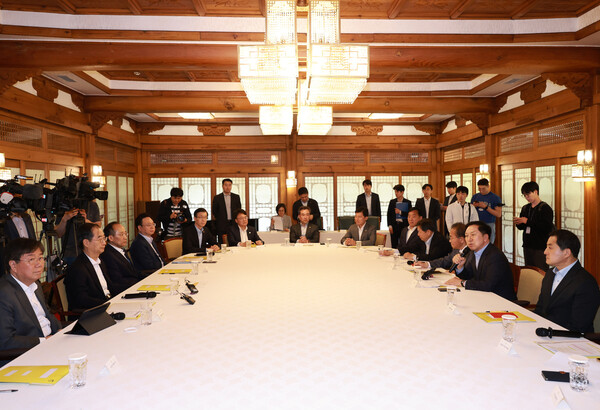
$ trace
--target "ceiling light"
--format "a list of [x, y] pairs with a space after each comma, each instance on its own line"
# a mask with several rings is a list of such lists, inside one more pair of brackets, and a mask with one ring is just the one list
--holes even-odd
[[186, 112], [182, 113], [178, 113], [179, 116], [185, 119], [205, 119], [209, 120], [215, 118], [213, 114], [212, 113], [202, 112]]
[[289, 106], [261, 106], [259, 113], [259, 121], [262, 132], [265, 135], [290, 135], [293, 127], [293, 110], [291, 105]]

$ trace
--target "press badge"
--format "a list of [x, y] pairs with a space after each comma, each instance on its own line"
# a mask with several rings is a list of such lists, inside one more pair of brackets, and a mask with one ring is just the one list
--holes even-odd
[[531, 227], [527, 227], [525, 232], [526, 234], [530, 234], [531, 232]]

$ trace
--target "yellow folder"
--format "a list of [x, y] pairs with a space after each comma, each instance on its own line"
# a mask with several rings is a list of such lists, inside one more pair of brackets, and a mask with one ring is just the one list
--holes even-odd
[[69, 373], [69, 366], [63, 365], [57, 365], [55, 366], [11, 366], [0, 371], [0, 382], [15, 383], [25, 383], [32, 384], [51, 385], [55, 384], [66, 375]]

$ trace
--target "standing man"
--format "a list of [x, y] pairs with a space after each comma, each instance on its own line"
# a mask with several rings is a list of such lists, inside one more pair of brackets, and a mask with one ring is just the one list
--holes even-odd
[[535, 182], [531, 181], [523, 184], [521, 191], [528, 203], [522, 209], [519, 217], [513, 220], [519, 230], [523, 230], [523, 247], [525, 263], [526, 266], [536, 266], [544, 270], [549, 270], [544, 253], [550, 232], [554, 231], [553, 214], [553, 209], [539, 198], [539, 185]]
[[490, 185], [488, 179], [484, 178], [477, 182], [479, 192], [472, 197], [471, 202], [478, 210], [479, 220], [487, 224], [491, 229], [490, 242], [495, 243], [496, 219], [501, 217], [501, 209], [503, 204], [500, 197], [490, 191]]
[[433, 189], [432, 184], [424, 184], [422, 188], [423, 198], [416, 199], [415, 207], [419, 209], [420, 215], [424, 218], [432, 219], [437, 226], [438, 222], [441, 217], [441, 207], [439, 201], [436, 199], [431, 197]]
[[[387, 222], [391, 238], [391, 243], [393, 247], [397, 246], [400, 234], [404, 228], [408, 226], [408, 210], [410, 210], [412, 206], [411, 201], [405, 198], [404, 199], [405, 188], [402, 184], [398, 184], [393, 187], [396, 198], [390, 200], [387, 213]], [[404, 212], [399, 208], [405, 208]]]
[[306, 206], [302, 206], [299, 210], [299, 223], [292, 226], [290, 230], [290, 242], [293, 243], [299, 242], [300, 243], [319, 243], [319, 231], [318, 226], [310, 222], [310, 208]]
[[584, 333], [594, 331], [593, 322], [600, 303], [600, 292], [598, 284], [593, 276], [583, 268], [577, 258], [581, 247], [580, 242], [576, 235], [566, 230], [556, 230], [551, 233], [548, 239], [546, 248], [544, 252], [547, 264], [554, 267], [547, 272], [543, 279], [539, 299], [535, 309], [536, 313], [572, 331]]
[[83, 251], [69, 267], [66, 274], [65, 281], [65, 286], [68, 298], [69, 310], [85, 310], [102, 304], [118, 293], [118, 289], [114, 285], [107, 273], [106, 268], [99, 257], [104, 250], [106, 245], [106, 237], [97, 224], [85, 223], [78, 229], [78, 237]]
[[264, 243], [259, 236], [255, 228], [248, 225], [248, 217], [246, 211], [242, 209], [238, 209], [234, 214], [235, 220], [235, 224], [230, 227], [227, 236], [229, 246], [236, 246], [245, 247], [247, 242], [250, 241], [254, 244], [259, 245], [263, 245]]
[[182, 252], [184, 255], [190, 253], [205, 253], [207, 249], [212, 249], [216, 252], [219, 248], [216, 238], [212, 234], [209, 229], [205, 229], [208, 219], [208, 213], [206, 209], [202, 208], [197, 208], [194, 213], [194, 224], [187, 226], [183, 229], [183, 235]]
[[180, 188], [172, 188], [170, 192], [170, 198], [163, 200], [160, 204], [158, 212], [158, 219], [163, 228], [162, 239], [172, 237], [182, 237], [182, 225], [192, 220], [191, 214], [187, 202], [182, 199], [183, 195], [183, 190]]
[[302, 187], [298, 189], [299, 199], [294, 202], [292, 210], [292, 220], [298, 220], [299, 210], [301, 206], [308, 206], [311, 211], [310, 220], [315, 224], [321, 229], [322, 227], [320, 221], [321, 214], [319, 209], [318, 202], [313, 199], [308, 197], [308, 191], [306, 187]]
[[125, 290], [144, 278], [144, 275], [140, 274], [134, 267], [132, 262], [125, 252], [128, 245], [128, 234], [124, 226], [116, 222], [110, 222], [104, 229], [104, 234], [108, 243], [100, 257], [102, 262], [106, 268], [106, 272], [116, 289], [115, 292], [119, 293]]
[[79, 227], [85, 223], [92, 223], [100, 226], [101, 220], [98, 205], [93, 201], [89, 201], [85, 209], [72, 208], [57, 219], [56, 231], [58, 236], [61, 240], [63, 261], [68, 265], [72, 264], [82, 250], [79, 246], [80, 241], [77, 235]]
[[8, 273], [0, 277], [0, 351], [11, 349], [27, 349], [35, 346], [57, 332], [61, 327], [57, 319], [49, 312], [39, 280], [44, 270], [43, 246], [40, 242], [29, 238], [16, 238], [7, 245], [5, 254], [7, 262]]
[[30, 216], [27, 212], [12, 212], [10, 216], [6, 221], [5, 226], [5, 231], [6, 237], [9, 241], [13, 239], [20, 238], [24, 238], [35, 239], [35, 231], [32, 220]]
[[222, 242], [222, 235], [227, 233], [229, 228], [232, 224], [232, 218], [233, 212], [241, 208], [241, 203], [240, 196], [231, 192], [233, 183], [231, 179], [227, 178], [222, 180], [222, 193], [214, 196], [212, 204], [212, 218], [215, 222], [217, 234]]
[[466, 199], [469, 191], [467, 187], [463, 186], [459, 186], [456, 190], [456, 195], [457, 201], [449, 205], [446, 212], [445, 220], [448, 232], [454, 223], [461, 223], [466, 224], [470, 222], [479, 220], [478, 212], [472, 204], [466, 203]]
[[366, 207], [368, 210], [368, 216], [373, 216], [381, 218], [381, 211], [380, 200], [378, 194], [372, 192], [372, 181], [369, 179], [365, 179], [362, 184], [363, 185], [364, 193], [357, 196], [356, 205], [356, 209], [360, 209], [362, 207]]
[[163, 267], [164, 261], [160, 255], [156, 244], [153, 239], [152, 235], [154, 235], [156, 229], [156, 225], [150, 216], [146, 213], [142, 213], [136, 217], [135, 223], [138, 230], [138, 234], [131, 244], [130, 251], [130, 255], [134, 266], [137, 271], [144, 276], [146, 276]]
[[457, 264], [456, 276], [445, 283], [449, 285], [461, 286], [467, 289], [492, 292], [510, 301], [516, 300], [513, 282], [513, 276], [506, 256], [490, 242], [489, 237], [491, 229], [488, 225], [480, 221], [475, 221], [467, 224], [466, 235], [467, 244], [471, 251], [465, 258], [458, 254], [454, 256], [453, 262]]
[[[455, 181], [449, 181], [446, 185], [448, 196], [446, 196], [442, 205], [441, 206], [441, 211], [445, 213], [447, 210], [448, 206], [457, 200], [456, 196], [456, 192], [457, 184]], [[446, 229], [444, 224], [442, 224], [444, 229], [443, 230], [446, 236], [448, 236], [450, 228]], [[444, 219], [445, 221], [445, 216]]]
[[341, 238], [340, 243], [344, 245], [351, 246], [356, 245], [356, 241], [361, 241], [362, 245], [365, 246], [375, 245], [376, 239], [376, 230], [374, 226], [366, 223], [368, 217], [367, 213], [368, 213], [367, 209], [364, 207], [355, 211], [355, 224], [351, 225], [344, 236]]

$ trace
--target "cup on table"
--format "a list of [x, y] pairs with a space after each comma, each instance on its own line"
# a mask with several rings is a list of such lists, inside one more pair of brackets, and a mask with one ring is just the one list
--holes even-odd
[[194, 261], [193, 263], [192, 261], [192, 265], [191, 274], [193, 275], [197, 275], [199, 274], [200, 266], [199, 268], [200, 262], [196, 261]]
[[170, 287], [170, 293], [171, 295], [175, 295], [178, 294], [179, 286], [179, 279], [175, 278], [170, 278], [169, 289]]
[[288, 245], [289, 247], [290, 243], [289, 237], [285, 237], [287, 238], [284, 238], [284, 241], [283, 246], [287, 247]]
[[152, 304], [149, 300], [143, 303], [140, 319], [141, 324], [145, 326], [151, 325], [153, 316], [152, 315]]
[[227, 244], [222, 244], [221, 247], [221, 252], [223, 253], [227, 252], [227, 246], [228, 248]]
[[402, 265], [401, 260], [399, 253], [395, 253], [394, 252], [393, 257], [394, 262], [393, 269], [401, 269]]
[[249, 240], [245, 242], [247, 250], [248, 249], [250, 249], [252, 245], [252, 241]]
[[326, 246], [329, 247], [330, 247], [332, 241], [331, 238], [326, 238]]
[[505, 314], [507, 315], [502, 315], [503, 339], [511, 343], [515, 341], [516, 325], [517, 317], [511, 314]]
[[457, 289], [456, 286], [450, 285], [446, 286], [447, 306], [454, 305], [456, 290]]
[[214, 254], [214, 250], [209, 248], [208, 247], [206, 251], [207, 255], [207, 261], [212, 261], [213, 259]]
[[359, 250], [360, 250], [362, 243], [361, 241], [356, 241], [356, 249]]
[[570, 386], [572, 390], [580, 392], [587, 390], [589, 384], [588, 373], [589, 365], [589, 361], [587, 357], [579, 355], [571, 355], [569, 358], [570, 374]]
[[72, 388], [77, 388], [85, 386], [86, 382], [87, 372], [87, 362], [88, 364], [87, 354], [83, 353], [75, 353], [68, 356], [70, 379], [71, 381], [70, 386]]

